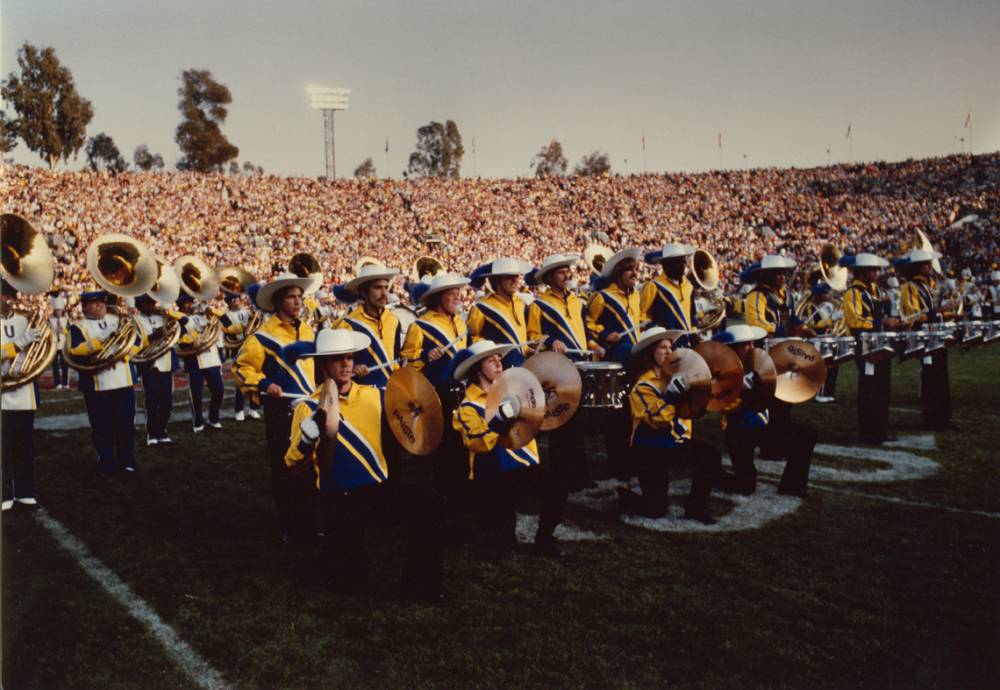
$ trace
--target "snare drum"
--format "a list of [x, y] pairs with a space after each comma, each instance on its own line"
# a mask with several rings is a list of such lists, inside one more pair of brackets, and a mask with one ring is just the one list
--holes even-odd
[[860, 352], [863, 360], [873, 364], [878, 364], [887, 361], [896, 355], [896, 351], [892, 345], [898, 335], [894, 332], [865, 332], [860, 334], [859, 339]]
[[824, 361], [828, 367], [834, 366], [839, 346], [839, 339], [835, 336], [820, 336], [809, 340], [813, 344], [823, 357]]
[[926, 354], [936, 354], [951, 346], [956, 343], [955, 332], [955, 323], [944, 323], [942, 324], [930, 324], [926, 326], [926, 332], [927, 341], [926, 348]]
[[1000, 340], [1000, 320], [990, 320], [983, 323], [983, 342], [986, 344], [991, 344]]
[[911, 331], [900, 334], [899, 338], [899, 352], [901, 361], [922, 356], [926, 350], [927, 334], [923, 331]]
[[855, 338], [848, 336], [839, 336], [837, 339], [837, 347], [836, 354], [834, 358], [834, 363], [839, 365], [854, 358], [857, 346]]
[[581, 376], [582, 388], [580, 408], [620, 409], [626, 404], [627, 394], [626, 372], [621, 364], [613, 362], [575, 362]]
[[961, 323], [960, 333], [961, 349], [964, 351], [982, 345], [986, 334], [985, 324], [980, 321], [969, 321]]

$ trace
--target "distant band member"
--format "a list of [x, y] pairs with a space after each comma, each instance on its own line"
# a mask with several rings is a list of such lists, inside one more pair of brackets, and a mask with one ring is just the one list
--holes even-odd
[[[147, 446], [152, 446], [172, 443], [167, 431], [168, 424], [172, 409], [173, 373], [179, 367], [176, 355], [172, 349], [152, 361], [138, 366], [143, 385], [146, 416]], [[168, 317], [158, 311], [156, 299], [147, 294], [136, 297], [135, 301], [138, 312], [137, 318], [141, 331], [141, 335], [145, 342], [154, 337], [158, 337], [166, 327]]]
[[187, 294], [181, 294], [177, 300], [178, 307], [185, 316], [181, 320], [181, 336], [178, 342], [178, 351], [182, 358], [188, 377], [192, 416], [193, 431], [197, 433], [203, 431], [206, 423], [203, 411], [203, 388], [207, 384], [210, 394], [210, 399], [207, 425], [216, 429], [222, 429], [220, 417], [224, 388], [221, 372], [221, 362], [218, 349], [214, 344], [198, 354], [184, 354], [184, 346], [188, 348], [200, 342], [203, 333], [210, 327], [211, 319], [209, 315], [195, 313], [195, 299]]
[[[645, 254], [645, 263], [659, 265], [663, 271], [653, 279], [646, 283], [641, 292], [640, 308], [644, 319], [668, 330], [680, 330], [691, 333], [697, 329], [696, 307], [693, 297], [694, 287], [686, 275], [688, 258], [694, 253], [694, 246], [678, 243], [668, 243], [659, 250]], [[674, 345], [678, 347], [688, 346], [692, 336], [682, 336]]]
[[[854, 336], [898, 328], [901, 324], [900, 319], [884, 316], [885, 301], [876, 281], [880, 270], [889, 265], [886, 260], [869, 253], [861, 253], [854, 256], [843, 256], [840, 264], [852, 270], [853, 278], [844, 294], [843, 309], [846, 326]], [[868, 444], [879, 445], [888, 440], [896, 440], [887, 432], [891, 382], [891, 357], [879, 363], [866, 362], [863, 358], [861, 348], [857, 349], [856, 362], [859, 374], [858, 391], [858, 428], [861, 441]]]
[[303, 290], [314, 283], [311, 279], [284, 273], [257, 290], [254, 297], [257, 307], [272, 313], [257, 332], [246, 339], [237, 359], [237, 377], [245, 392], [262, 396], [268, 461], [271, 471], [272, 493], [277, 506], [283, 542], [308, 541], [312, 525], [303, 523], [297, 484], [289, 475], [285, 460], [290, 438], [292, 413], [290, 402], [283, 394], [311, 395], [315, 389], [314, 368], [311, 358], [303, 358], [289, 364], [282, 359], [282, 348], [297, 342], [314, 340], [315, 336], [310, 325], [298, 319], [302, 309]]
[[[113, 365], [93, 373], [79, 372], [79, 389], [83, 393], [92, 432], [92, 440], [97, 453], [97, 467], [100, 476], [107, 476], [122, 470], [131, 474], [137, 470], [135, 454], [135, 418], [136, 400], [129, 354]], [[118, 329], [120, 316], [107, 313], [107, 293], [103, 291], [90, 291], [80, 295], [84, 318], [69, 326], [69, 355], [81, 357], [97, 353]], [[131, 354], [142, 340], [139, 336]]]
[[500, 434], [505, 433], [515, 421], [520, 411], [519, 400], [513, 396], [503, 399], [493, 417], [486, 418], [486, 402], [490, 389], [503, 371], [502, 357], [513, 347], [509, 344], [499, 345], [488, 340], [481, 340], [457, 354], [454, 376], [457, 381], [467, 381], [465, 396], [453, 414], [452, 424], [467, 451], [467, 476], [473, 483], [478, 527], [489, 546], [502, 551], [508, 550], [517, 545], [515, 504], [518, 471], [539, 465], [539, 454], [534, 440], [518, 450], [509, 449], [500, 444]]
[[[901, 317], [913, 327], [934, 323], [941, 320], [937, 298], [937, 284], [933, 276], [933, 260], [941, 257], [937, 251], [913, 249], [905, 256], [907, 273], [912, 277], [902, 285], [900, 307]], [[931, 430], [953, 430], [957, 428], [951, 421], [952, 407], [947, 359], [947, 348], [942, 348], [937, 352], [923, 357], [920, 378], [920, 393], [924, 428]]]
[[629, 395], [632, 453], [642, 494], [636, 494], [623, 486], [619, 490], [621, 512], [654, 518], [667, 515], [669, 502], [669, 471], [672, 466], [682, 465], [693, 466], [694, 472], [691, 489], [686, 504], [685, 517], [709, 525], [717, 522], [709, 515], [708, 502], [713, 483], [720, 473], [721, 459], [719, 452], [707, 443], [692, 439], [692, 420], [678, 417], [678, 406], [690, 385], [685, 374], [676, 374], [661, 384], [663, 366], [673, 351], [671, 339], [679, 331], [668, 331], [660, 327], [653, 327], [643, 333], [632, 352], [636, 372], [641, 372]]
[[[0, 396], [2, 411], [0, 426], [2, 449], [2, 510], [6, 511], [12, 508], [15, 502], [30, 506], [37, 505], [34, 489], [34, 459], [33, 428], [34, 416], [37, 408], [38, 388], [37, 379], [30, 382], [2, 392]], [[2, 363], [0, 370], [4, 378], [10, 377], [18, 355], [40, 339], [40, 334], [37, 329], [29, 328], [29, 321], [25, 316], [14, 313], [13, 309], [17, 299], [17, 291], [4, 280], [0, 286], [0, 332], [2, 336]]]
[[69, 390], [69, 367], [65, 360], [63, 352], [70, 321], [65, 313], [66, 303], [66, 296], [58, 295], [50, 300], [53, 312], [49, 319], [50, 327], [56, 338], [56, 355], [52, 361], [53, 389]]
[[355, 382], [364, 385], [372, 385], [385, 389], [390, 375], [401, 365], [393, 363], [400, 357], [404, 335], [396, 315], [387, 308], [392, 280], [399, 275], [399, 271], [376, 264], [367, 264], [361, 268], [357, 276], [345, 284], [342, 290], [334, 290], [346, 299], [361, 301], [340, 322], [338, 327], [366, 335], [371, 341], [368, 347], [354, 354]]
[[[243, 305], [243, 295], [231, 292], [224, 292], [223, 296], [227, 306], [226, 311], [221, 318], [225, 343], [225, 335], [234, 338], [244, 338], [253, 313], [249, 307]], [[234, 402], [234, 418], [236, 422], [245, 421], [247, 414], [253, 419], [260, 419], [259, 405], [251, 395], [249, 402], [237, 381], [235, 385]], [[232, 360], [234, 370], [238, 348], [226, 347], [223, 352], [223, 361]], [[244, 410], [249, 405], [249, 411]]]
[[383, 393], [378, 387], [353, 383], [353, 355], [371, 346], [370, 337], [357, 332], [325, 329], [318, 335], [313, 353], [301, 354], [303, 358], [315, 357], [317, 371], [321, 379], [331, 378], [336, 384], [339, 396], [339, 425], [334, 447], [328, 451], [333, 460], [324, 466], [320, 450], [322, 429], [326, 423], [325, 412], [318, 408], [320, 390], [295, 405], [290, 444], [284, 459], [293, 472], [307, 462], [313, 466], [326, 528], [324, 567], [331, 586], [338, 591], [360, 591], [368, 585], [370, 573], [365, 545], [365, 534], [367, 525], [389, 521], [411, 525], [411, 538], [402, 582], [404, 593], [422, 598], [437, 599], [442, 596], [440, 539], [436, 527], [436, 508], [433, 497], [390, 477], [387, 446], [395, 443], [384, 416]]
[[470, 336], [473, 343], [483, 339], [497, 343], [514, 345], [503, 359], [505, 368], [522, 365], [526, 357], [533, 353], [536, 349], [525, 344], [528, 340], [526, 326], [526, 305], [518, 293], [522, 278], [532, 267], [526, 262], [513, 258], [501, 258], [479, 267], [470, 276], [472, 287], [480, 288], [486, 280], [492, 289], [492, 293], [484, 296], [475, 303], [470, 310], [467, 320]]

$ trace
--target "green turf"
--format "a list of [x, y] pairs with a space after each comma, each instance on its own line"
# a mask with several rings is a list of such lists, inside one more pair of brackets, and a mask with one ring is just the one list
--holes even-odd
[[[710, 534], [660, 533], [623, 525], [610, 516], [575, 506], [567, 512], [574, 525], [608, 536], [602, 541], [569, 543], [563, 561], [542, 560], [525, 550], [501, 561], [451, 547], [446, 552], [447, 603], [431, 606], [397, 600], [400, 547], [395, 531], [375, 532], [374, 581], [372, 597], [332, 595], [320, 586], [314, 551], [288, 552], [277, 546], [260, 422], [228, 423], [225, 432], [191, 435], [185, 422], [170, 429], [177, 444], [170, 450], [140, 448], [140, 477], [97, 479], [87, 430], [36, 438], [38, 500], [236, 687], [411, 687], [994, 688], [997, 671], [997, 519], [814, 489], [799, 510], [756, 531]], [[3, 520], [3, 643], [5, 688], [112, 687], [186, 687], [186, 681], [150, 636], [97, 586], [26, 512], [17, 509]], [[842, 489], [976, 511], [1000, 512], [996, 450], [1000, 445], [1000, 347], [949, 356], [959, 433], [937, 434], [938, 449], [924, 452], [942, 465], [938, 473], [921, 481], [828, 485]], [[819, 426], [821, 443], [853, 444], [855, 370], [847, 365], [840, 376], [836, 405], [799, 405], [794, 416]], [[916, 362], [895, 367], [892, 426], [900, 433], [920, 433]], [[717, 417], [698, 423], [700, 436], [718, 440]], [[72, 398], [42, 413], [82, 409]], [[851, 468], [849, 461], [817, 457], [816, 463]]]

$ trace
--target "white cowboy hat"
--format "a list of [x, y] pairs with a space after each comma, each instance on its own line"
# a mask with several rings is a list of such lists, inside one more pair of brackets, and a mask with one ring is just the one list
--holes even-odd
[[361, 267], [361, 268], [355, 277], [343, 286], [352, 293], [357, 293], [359, 287], [365, 283], [376, 280], [385, 279], [390, 280], [400, 274], [400, 271], [376, 264], [368, 264]]
[[602, 277], [607, 278], [611, 276], [618, 264], [627, 259], [639, 260], [643, 251], [639, 248], [627, 248], [616, 253], [607, 260], [601, 272]]
[[545, 257], [540, 267], [534, 272], [534, 276], [537, 281], [541, 281], [545, 274], [558, 268], [575, 265], [581, 259], [580, 255], [572, 254], [553, 254]]
[[839, 264], [849, 268], [883, 268], [889, 265], [889, 261], [870, 253], [860, 253], [855, 255], [842, 257]]
[[275, 311], [275, 305], [271, 302], [275, 292], [287, 287], [298, 287], [302, 289], [304, 293], [313, 283], [312, 278], [301, 278], [290, 272], [286, 272], [280, 274], [272, 281], [260, 287], [255, 299], [257, 306], [266, 311]]
[[315, 340], [315, 352], [301, 354], [300, 357], [318, 357], [340, 355], [357, 352], [366, 349], [371, 343], [371, 338], [367, 335], [346, 329], [322, 329]]
[[426, 291], [420, 297], [420, 303], [425, 304], [430, 296], [440, 293], [453, 288], [462, 287], [469, 284], [470, 280], [466, 277], [448, 273], [441, 273], [434, 277]]
[[490, 265], [489, 268], [484, 274], [486, 276], [499, 276], [522, 275], [526, 273], [532, 269], [532, 265], [528, 262], [515, 258], [505, 257], [494, 260]]
[[643, 332], [631, 349], [631, 354], [634, 356], [651, 345], [664, 339], [668, 339], [672, 342], [676, 340], [681, 336], [688, 335], [688, 331], [673, 329], [669, 330], [659, 326], [654, 326]]
[[797, 264], [794, 260], [784, 256], [776, 254], [768, 254], [761, 259], [759, 266], [754, 267], [751, 274], [766, 270], [791, 270], [795, 268]]
[[909, 264], [927, 262], [942, 258], [942, 253], [933, 250], [923, 249], [913, 249], [903, 256], [907, 259]]
[[667, 243], [661, 249], [644, 254], [644, 259], [646, 263], [654, 264], [671, 258], [691, 256], [695, 250], [693, 246], [682, 243]]
[[460, 380], [465, 378], [475, 364], [492, 355], [497, 354], [502, 356], [517, 346], [510, 344], [497, 344], [490, 340], [479, 340], [471, 346], [460, 351], [455, 355], [453, 379]]
[[728, 345], [735, 344], [758, 341], [766, 337], [768, 332], [764, 329], [759, 327], [742, 324], [738, 324], [727, 328], [722, 332], [716, 335], [714, 340]]

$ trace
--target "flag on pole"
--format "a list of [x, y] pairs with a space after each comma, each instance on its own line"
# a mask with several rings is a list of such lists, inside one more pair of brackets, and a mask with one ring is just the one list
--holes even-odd
[[851, 122], [849, 122], [846, 134], [845, 139], [849, 139], [851, 135], [852, 127]]
[[643, 133], [641, 139], [643, 153], [644, 152], [646, 151], [646, 145], [644, 133]]
[[386, 137], [385, 146], [385, 153], [388, 153], [389, 149], [389, 141], [388, 137]]
[[722, 147], [722, 135], [721, 131], [719, 131], [717, 139], [718, 147], [721, 151]]
[[971, 123], [971, 111], [972, 110], [968, 111], [964, 126], [965, 128], [969, 128]]

